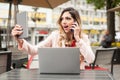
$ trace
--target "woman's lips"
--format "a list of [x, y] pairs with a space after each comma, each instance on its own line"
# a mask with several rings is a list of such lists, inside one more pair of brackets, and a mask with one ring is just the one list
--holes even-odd
[[69, 26], [64, 26], [64, 28], [67, 28]]
[[67, 30], [68, 28], [68, 26], [64, 26], [64, 30]]
[[67, 31], [69, 30], [69, 27], [68, 26], [64, 26], [64, 30]]

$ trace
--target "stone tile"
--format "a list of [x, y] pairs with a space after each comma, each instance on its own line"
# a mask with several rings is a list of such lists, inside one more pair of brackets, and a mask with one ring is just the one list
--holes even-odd
[[120, 80], [120, 64], [114, 64], [114, 68], [113, 75], [115, 79], [116, 80]]

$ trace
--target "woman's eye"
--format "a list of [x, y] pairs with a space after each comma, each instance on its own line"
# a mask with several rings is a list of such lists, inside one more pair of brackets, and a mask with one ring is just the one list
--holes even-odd
[[66, 18], [67, 20], [71, 20], [71, 18], [67, 17]]

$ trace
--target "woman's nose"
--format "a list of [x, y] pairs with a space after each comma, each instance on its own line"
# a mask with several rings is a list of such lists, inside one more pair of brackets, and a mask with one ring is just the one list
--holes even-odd
[[66, 20], [62, 20], [62, 23], [65, 24], [68, 22]]

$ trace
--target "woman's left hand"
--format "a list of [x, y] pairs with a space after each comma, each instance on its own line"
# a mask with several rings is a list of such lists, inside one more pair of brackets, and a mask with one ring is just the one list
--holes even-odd
[[74, 37], [76, 41], [79, 41], [80, 37], [81, 31], [80, 27], [77, 22], [74, 24]]

